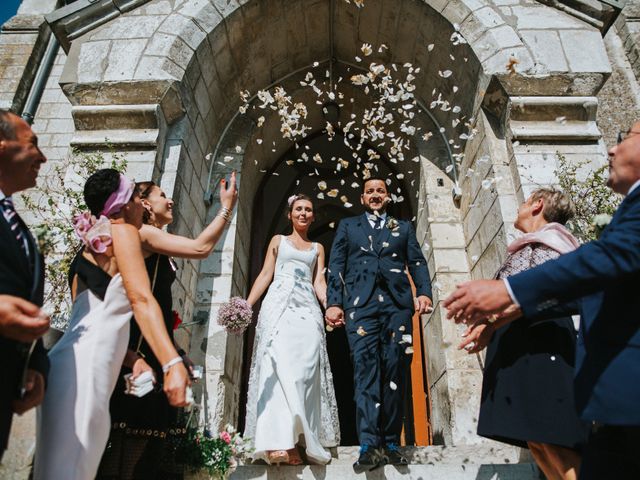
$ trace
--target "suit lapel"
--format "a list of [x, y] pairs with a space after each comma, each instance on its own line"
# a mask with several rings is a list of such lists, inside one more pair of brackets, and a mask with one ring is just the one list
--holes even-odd
[[370, 225], [366, 213], [358, 217], [359, 226], [363, 234], [366, 239], [366, 244], [365, 244], [367, 248], [372, 247], [375, 241], [373, 230]]
[[629, 205], [636, 201], [640, 198], [640, 187], [637, 187], [632, 193], [623, 199], [623, 200], [614, 214], [611, 221], [608, 225], [615, 225], [620, 217], [624, 214]]
[[31, 298], [34, 303], [39, 303], [38, 297], [41, 296], [42, 282], [44, 273], [43, 268], [42, 256], [39, 250], [36, 242], [27, 226], [22, 221], [24, 229], [26, 233], [29, 246], [29, 251], [31, 258], [31, 263], [33, 267], [32, 274], [33, 272], [33, 280], [31, 292]]
[[386, 220], [383, 224], [382, 230], [379, 234], [376, 243], [376, 250], [379, 254], [382, 249], [384, 244], [388, 241], [391, 231], [387, 226], [387, 222], [390, 217], [388, 215]]

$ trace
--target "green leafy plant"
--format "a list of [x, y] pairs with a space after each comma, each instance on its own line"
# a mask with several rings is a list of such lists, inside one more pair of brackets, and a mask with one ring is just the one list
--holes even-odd
[[70, 310], [70, 295], [67, 278], [71, 262], [81, 245], [75, 234], [72, 223], [73, 215], [86, 209], [83, 197], [83, 184], [89, 176], [101, 168], [113, 168], [121, 172], [126, 171], [127, 163], [123, 154], [111, 152], [108, 160], [104, 153], [98, 152], [87, 153], [74, 150], [65, 162], [56, 163], [47, 175], [42, 178], [39, 186], [22, 196], [25, 207], [35, 219], [35, 224], [32, 228], [40, 250], [45, 256], [45, 268], [46, 284], [44, 304], [51, 314], [53, 327], [65, 328]]
[[588, 172], [586, 176], [580, 176], [580, 170], [589, 162], [570, 162], [561, 154], [557, 153], [558, 162], [555, 172], [560, 188], [571, 197], [575, 205], [576, 215], [567, 225], [581, 242], [585, 242], [596, 239], [600, 234], [617, 208], [622, 199], [619, 195], [615, 194], [607, 185], [608, 171], [607, 165]]
[[188, 468], [195, 471], [205, 469], [211, 477], [218, 479], [226, 479], [237, 467], [239, 461], [245, 458], [250, 451], [249, 442], [238, 433], [233, 426], [227, 425], [225, 429], [215, 436], [211, 435], [208, 430], [202, 431], [194, 427], [188, 427], [186, 435], [178, 447], [176, 454]]

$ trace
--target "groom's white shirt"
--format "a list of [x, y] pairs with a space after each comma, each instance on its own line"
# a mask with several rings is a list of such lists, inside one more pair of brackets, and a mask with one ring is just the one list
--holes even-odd
[[383, 223], [383, 225], [386, 220], [387, 215], [386, 212], [383, 213], [379, 215], [372, 214], [367, 212], [366, 215], [371, 227], [375, 230], [376, 223], [376, 219], [378, 218], [382, 218]]

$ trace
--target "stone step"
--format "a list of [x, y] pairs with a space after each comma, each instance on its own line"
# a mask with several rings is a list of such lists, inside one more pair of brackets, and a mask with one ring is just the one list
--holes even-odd
[[[383, 479], [424, 480], [431, 479], [462, 480], [538, 480], [542, 478], [527, 451], [522, 451], [513, 447], [491, 442], [478, 445], [452, 446], [406, 447], [402, 449], [410, 464], [404, 467], [396, 466], [386, 466], [364, 474], [354, 474], [352, 466], [359, 454], [359, 447], [340, 447], [332, 449], [332, 461], [326, 466], [315, 465], [294, 466], [242, 465], [230, 476], [230, 480], [281, 480], [298, 479], [321, 480], [364, 479], [370, 480]], [[198, 472], [187, 477], [191, 480], [202, 480], [210, 478], [205, 472]]]
[[[230, 476], [230, 480], [291, 480], [295, 479], [310, 480], [381, 480], [385, 479], [392, 480], [480, 480], [540, 480], [541, 478], [534, 464], [512, 464], [506, 465], [484, 464], [454, 464], [410, 465], [405, 467], [387, 466], [362, 474], [356, 474], [350, 465], [336, 465], [330, 464], [325, 466], [261, 466], [255, 465], [241, 466]], [[201, 474], [197, 479], [208, 479], [208, 475]]]

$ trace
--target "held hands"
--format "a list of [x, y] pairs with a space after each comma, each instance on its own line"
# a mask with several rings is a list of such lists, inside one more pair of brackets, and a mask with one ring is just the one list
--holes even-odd
[[22, 398], [14, 401], [12, 406], [15, 413], [21, 415], [32, 408], [41, 404], [43, 400], [45, 391], [45, 383], [43, 375], [39, 372], [35, 370], [29, 369], [27, 372], [27, 378], [24, 386], [25, 392]]
[[175, 407], [182, 407], [188, 405], [187, 396], [187, 388], [190, 384], [189, 376], [186, 368], [184, 364], [181, 362], [172, 366], [164, 375], [164, 391], [170, 404]]
[[26, 343], [34, 341], [46, 333], [49, 328], [50, 318], [38, 307], [32, 303], [21, 298], [9, 295], [0, 295], [0, 335], [10, 339]]
[[236, 173], [237, 172], [233, 171], [228, 182], [224, 178], [221, 180], [220, 191], [220, 201], [222, 206], [232, 211], [238, 198], [238, 193], [236, 181]]
[[337, 328], [341, 327], [345, 325], [344, 315], [344, 311], [338, 306], [331, 306], [326, 310], [325, 317], [325, 321], [328, 326], [332, 328]]
[[512, 301], [503, 280], [477, 280], [459, 284], [457, 288], [449, 297], [444, 300], [443, 305], [448, 311], [447, 318], [452, 319], [457, 323], [465, 323], [471, 325], [481, 322], [486, 318], [494, 314], [499, 313], [512, 305]]

